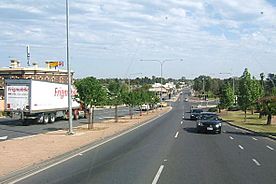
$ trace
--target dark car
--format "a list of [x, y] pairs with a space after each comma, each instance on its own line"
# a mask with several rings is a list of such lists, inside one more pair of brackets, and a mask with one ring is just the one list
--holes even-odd
[[219, 133], [220, 135], [221, 131], [222, 124], [221, 120], [216, 113], [207, 112], [202, 112], [198, 118], [197, 123], [197, 131], [200, 132], [212, 132]]
[[193, 109], [191, 110], [190, 119], [193, 120], [197, 120], [198, 116], [199, 118], [200, 113], [204, 112], [203, 111], [202, 109]]

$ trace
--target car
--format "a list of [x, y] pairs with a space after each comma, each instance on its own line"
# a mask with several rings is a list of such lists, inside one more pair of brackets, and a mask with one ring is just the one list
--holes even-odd
[[201, 112], [202, 114], [203, 110], [199, 108], [195, 108], [197, 109], [192, 109], [190, 113], [192, 113], [190, 115], [190, 119], [193, 120], [197, 120], [197, 119]]
[[196, 124], [197, 132], [208, 132], [221, 133], [222, 126], [222, 122], [218, 115], [216, 113], [208, 112], [201, 112], [199, 116]]
[[142, 104], [144, 105], [140, 105], [142, 106], [140, 107], [142, 111], [146, 111], [150, 110], [150, 106], [147, 104]]

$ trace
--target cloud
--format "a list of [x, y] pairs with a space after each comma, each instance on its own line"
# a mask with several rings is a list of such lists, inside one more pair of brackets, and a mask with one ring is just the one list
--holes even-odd
[[[77, 61], [78, 64], [74, 65], [76, 72], [81, 76], [85, 74], [104, 76], [126, 76], [122, 71], [143, 69], [148, 67], [148, 63], [137, 63], [133, 60], [146, 59], [184, 58], [186, 62], [198, 62], [198, 71], [219, 66], [221, 70], [227, 70], [227, 67], [240, 71], [241, 65], [235, 65], [240, 60], [246, 61], [243, 65], [251, 65], [248, 53], [257, 52], [260, 56], [264, 55], [272, 62], [274, 57], [265, 55], [265, 50], [273, 50], [276, 45], [275, 19], [276, 15], [275, 7], [263, 0], [253, 0], [249, 2], [237, 0], [212, 0], [208, 1], [200, 0], [154, 0], [150, 1], [146, 0], [115, 0], [111, 1], [105, 0], [75, 0], [70, 2], [70, 41], [73, 61]], [[41, 0], [27, 0], [23, 2], [15, 0], [2, 0], [0, 4], [0, 41], [0, 60], [6, 61], [9, 55], [15, 55], [25, 58], [24, 45], [30, 44], [33, 49], [33, 56], [41, 60], [52, 57], [58, 58], [65, 61], [65, 5], [63, 1], [50, 0], [46, 2]], [[175, 72], [167, 73], [173, 77], [191, 73], [186, 67], [181, 71], [181, 64], [176, 64]], [[110, 64], [108, 70], [100, 65], [106, 66], [105, 61]], [[148, 74], [154, 69], [148, 68]], [[91, 71], [87, 68], [98, 68]], [[17, 48], [11, 51], [11, 47]]]

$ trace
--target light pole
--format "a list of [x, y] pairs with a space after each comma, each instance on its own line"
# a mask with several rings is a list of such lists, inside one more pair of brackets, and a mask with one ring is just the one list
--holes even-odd
[[72, 124], [72, 98], [71, 79], [71, 70], [69, 56], [69, 3], [68, 1], [70, 0], [66, 0], [66, 59], [67, 63], [68, 79], [68, 105], [69, 121], [68, 119], [69, 127], [68, 134], [70, 135], [74, 134]]
[[[139, 61], [145, 61], [158, 62], [160, 64], [160, 68], [161, 82], [161, 87], [160, 94], [161, 92], [160, 97], [160, 104], [162, 109], [162, 103], [161, 105], [162, 101], [162, 97], [163, 89], [162, 91], [163, 85], [163, 78], [162, 80], [163, 76], [163, 66], [165, 62], [170, 61], [174, 61], [177, 59], [171, 59], [157, 60], [156, 59], [150, 60], [146, 60], [142, 59]], [[183, 61], [183, 59], [180, 59], [180, 61]]]

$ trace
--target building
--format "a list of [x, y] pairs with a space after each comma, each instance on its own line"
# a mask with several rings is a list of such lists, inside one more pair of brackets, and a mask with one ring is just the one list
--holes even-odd
[[[10, 66], [8, 67], [0, 68], [0, 98], [3, 98], [4, 94], [4, 80], [7, 79], [30, 79], [46, 81], [61, 83], [67, 83], [68, 81], [68, 74], [67, 70], [59, 69], [59, 67], [63, 66], [63, 62], [55, 61], [47, 61], [46, 63], [46, 67], [44, 68], [40, 67], [36, 64], [34, 62], [33, 66], [29, 67], [21, 67], [20, 65], [20, 61], [16, 60], [17, 59], [12, 59], [10, 62]], [[72, 71], [72, 75], [73, 77], [73, 73]]]

